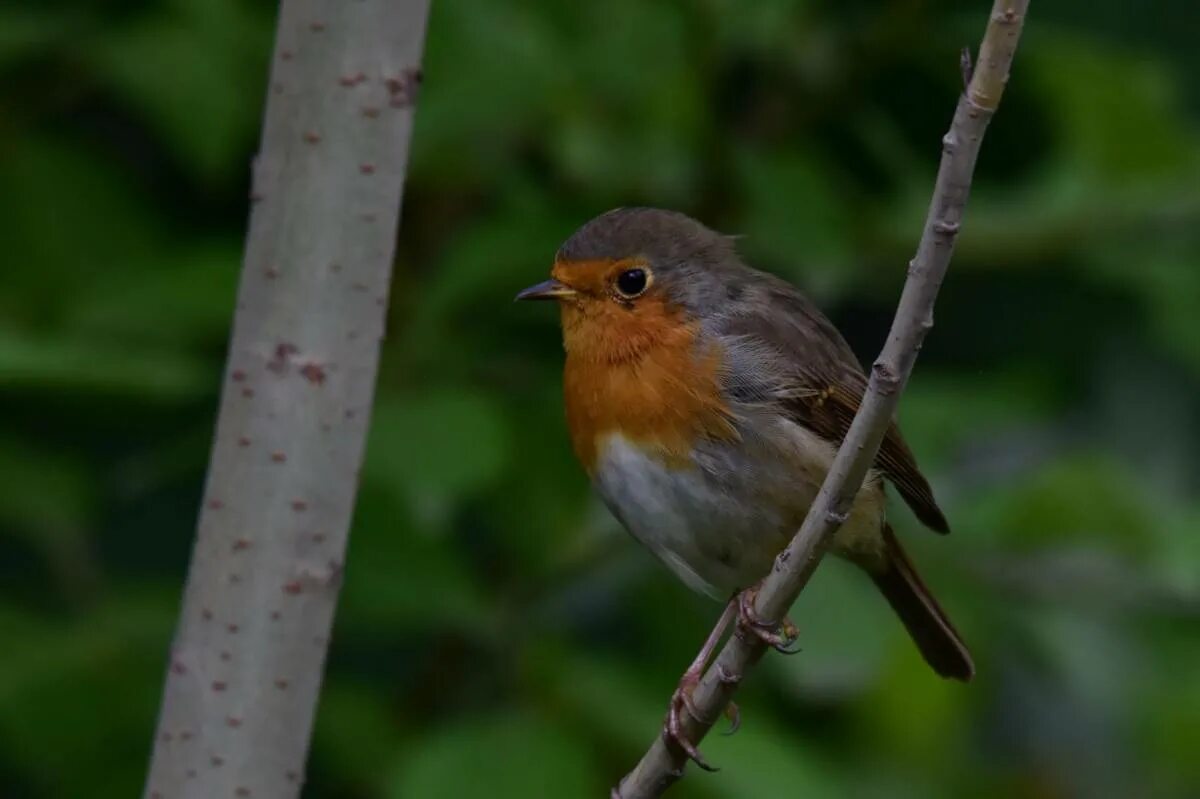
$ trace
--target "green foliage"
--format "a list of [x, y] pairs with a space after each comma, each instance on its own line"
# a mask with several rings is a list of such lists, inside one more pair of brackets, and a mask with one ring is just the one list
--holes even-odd
[[583, 741], [568, 730], [522, 713], [500, 713], [461, 721], [445, 730], [433, 730], [409, 750], [398, 764], [386, 796], [401, 799], [418, 796], [434, 799], [452, 799], [477, 793], [482, 789], [501, 799], [520, 799], [531, 796], [599, 796], [605, 788], [596, 764]]
[[[569, 452], [559, 396], [560, 349], [553, 310], [509, 303], [516, 290], [543, 277], [558, 243], [590, 215], [617, 205], [656, 204], [692, 212], [741, 239], [745, 255], [808, 289], [867, 359], [878, 350], [927, 206], [939, 143], [958, 89], [958, 47], [978, 38], [987, 4], [692, 0], [686, 3], [434, 0], [381, 379], [306, 793], [307, 797], [600, 796], [654, 736], [671, 688], [719, 610], [673, 582], [596, 503]], [[925, 535], [897, 503], [894, 521], [976, 654], [980, 676], [969, 688], [937, 681], [859, 574], [827, 564], [794, 610], [805, 639], [798, 658], [769, 658], [742, 694], [743, 730], [705, 743], [721, 774], [691, 774], [671, 794], [682, 797], [1194, 796], [1200, 781], [1200, 501], [1200, 96], [1189, 0], [1145, 5], [1077, 0], [1035, 7], [1009, 93], [985, 144], [963, 238], [901, 418], [956, 530], [948, 540]], [[0, 7], [0, 188], [4, 291], [0, 293], [0, 716], [0, 784], [6, 797], [128, 797], [139, 790], [203, 477], [244, 235], [247, 184], [270, 61], [271, 8], [245, 0], [54, 1]]]

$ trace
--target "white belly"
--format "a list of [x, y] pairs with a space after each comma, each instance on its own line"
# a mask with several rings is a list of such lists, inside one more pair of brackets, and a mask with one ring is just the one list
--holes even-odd
[[[692, 588], [720, 600], [759, 581], [768, 571], [775, 556], [795, 534], [834, 457], [834, 447], [791, 422], [780, 422], [772, 436], [744, 440], [734, 448], [726, 444], [701, 446], [690, 469], [666, 465], [655, 454], [615, 433], [599, 441], [595, 482], [600, 496], [625, 527]], [[857, 498], [849, 519], [836, 536], [833, 552], [859, 560], [873, 556], [881, 546], [884, 499], [882, 485], [873, 473]]]

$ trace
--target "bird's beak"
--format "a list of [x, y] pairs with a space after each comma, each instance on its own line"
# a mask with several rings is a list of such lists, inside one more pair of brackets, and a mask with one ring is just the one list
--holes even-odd
[[515, 301], [530, 300], [549, 300], [572, 297], [576, 294], [575, 290], [554, 279], [550, 279], [524, 289], [516, 295]]

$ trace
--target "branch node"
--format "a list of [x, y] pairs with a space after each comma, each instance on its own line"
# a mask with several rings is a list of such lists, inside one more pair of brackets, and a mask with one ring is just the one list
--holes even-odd
[[885, 361], [881, 359], [874, 362], [872, 369], [873, 378], [877, 386], [879, 393], [886, 395], [890, 395], [895, 393], [899, 387], [900, 379], [896, 372], [895, 368]]
[[733, 673], [729, 670], [721, 663], [717, 663], [714, 668], [718, 680], [722, 685], [733, 686], [740, 684], [742, 678], [740, 674]]
[[842, 525], [848, 520], [848, 512], [842, 511], [838, 509], [830, 509], [826, 514], [826, 519], [829, 524], [840, 527]]

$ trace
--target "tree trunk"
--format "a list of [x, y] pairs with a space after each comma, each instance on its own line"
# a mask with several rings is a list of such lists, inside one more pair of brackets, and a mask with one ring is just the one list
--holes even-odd
[[428, 0], [282, 0], [260, 153], [254, 167], [252, 211], [216, 433], [177, 633], [172, 648], [145, 796], [162, 798], [293, 797], [299, 793], [336, 602], [375, 382], [416, 91]]

